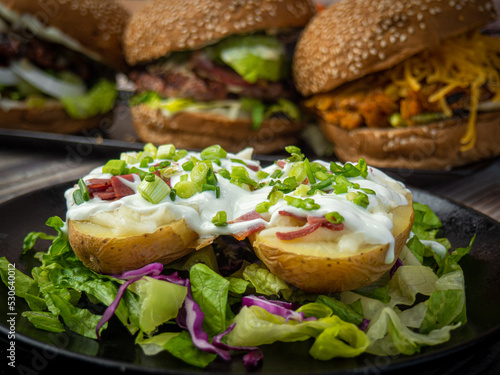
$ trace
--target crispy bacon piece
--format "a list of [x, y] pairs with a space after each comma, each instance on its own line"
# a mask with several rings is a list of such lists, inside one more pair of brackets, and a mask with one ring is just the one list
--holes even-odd
[[228, 224], [236, 223], [241, 222], [253, 220], [258, 219], [262, 219], [262, 216], [254, 210], [255, 211], [251, 211], [237, 218], [232, 221], [228, 222]]
[[307, 221], [307, 225], [295, 231], [287, 232], [277, 232], [276, 235], [278, 239], [283, 240], [291, 240], [303, 237], [314, 232], [320, 227], [324, 227], [331, 230], [338, 231], [343, 230], [344, 226], [343, 223], [337, 224], [333, 223], [329, 221], [324, 217], [310, 216], [304, 217], [285, 211], [279, 211], [280, 215], [288, 216], [293, 218], [299, 220]]
[[240, 241], [257, 232], [261, 231], [265, 229], [265, 225], [264, 223], [260, 223], [250, 227], [246, 230], [235, 233], [232, 234], [233, 237]]
[[134, 174], [127, 174], [129, 175], [114, 176], [108, 179], [91, 179], [86, 182], [88, 182], [87, 189], [89, 190], [90, 198], [98, 197], [103, 200], [110, 200], [119, 199], [125, 196], [134, 194], [134, 191], [123, 182], [120, 178], [133, 182], [134, 180]]

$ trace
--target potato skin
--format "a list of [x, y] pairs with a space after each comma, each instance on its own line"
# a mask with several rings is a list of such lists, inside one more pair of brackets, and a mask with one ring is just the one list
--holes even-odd
[[302, 249], [305, 253], [299, 254], [286, 247], [288, 241], [270, 240], [258, 234], [254, 235], [251, 240], [256, 254], [274, 275], [306, 292], [318, 294], [351, 290], [369, 285], [379, 279], [385, 272], [389, 271], [397, 259], [410, 233], [414, 218], [414, 212], [411, 197], [408, 193], [409, 205], [397, 207], [393, 212], [394, 221], [393, 234], [395, 241], [395, 256], [393, 262], [386, 264], [385, 260], [389, 245], [375, 245], [362, 252], [342, 257], [326, 257], [307, 254], [307, 249]]
[[97, 237], [79, 230], [79, 222], [68, 221], [69, 242], [75, 253], [85, 266], [96, 272], [104, 274], [120, 274], [126, 271], [140, 268], [154, 262], [167, 264], [184, 256], [197, 248], [197, 241], [199, 237], [197, 233], [189, 229], [184, 219], [180, 219], [160, 228], [154, 232], [131, 236], [117, 237]]

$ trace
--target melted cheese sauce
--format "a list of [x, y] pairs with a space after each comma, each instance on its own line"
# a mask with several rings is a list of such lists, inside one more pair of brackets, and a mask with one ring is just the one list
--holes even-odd
[[[226, 211], [228, 223], [255, 210], [257, 204], [267, 200], [273, 186], [266, 186], [252, 191], [238, 186], [217, 173], [222, 167], [230, 171], [235, 166], [244, 165], [230, 159], [240, 159], [247, 165], [270, 174], [264, 179], [258, 179], [256, 170], [246, 167], [250, 178], [260, 183], [266, 183], [272, 180], [270, 176], [277, 168], [285, 173], [278, 179], [283, 182], [292, 168], [293, 162], [288, 162], [282, 167], [275, 164], [262, 168], [258, 162], [250, 159], [251, 152], [247, 149], [238, 154], [228, 154], [226, 158], [221, 160], [221, 165], [213, 164], [213, 169], [217, 177], [221, 196], [217, 199], [213, 191], [200, 192], [185, 200], [177, 196], [174, 201], [168, 196], [158, 203], [153, 204], [143, 198], [137, 191], [137, 187], [141, 181], [137, 174], [132, 182], [122, 179], [135, 193], [117, 200], [109, 201], [94, 198], [79, 205], [74, 204], [73, 193], [77, 186], [67, 190], [65, 194], [68, 209], [66, 220], [90, 222], [104, 228], [114, 235], [119, 236], [153, 232], [159, 227], [172, 221], [184, 218], [188, 226], [202, 238], [244, 232], [257, 225], [265, 225], [264, 231], [287, 231], [300, 229], [296, 226], [292, 227], [288, 226], [287, 219], [278, 213], [283, 210], [302, 217], [309, 215], [323, 217], [328, 213], [336, 211], [344, 217], [344, 230], [340, 232], [325, 230], [318, 230], [307, 237], [312, 240], [328, 240], [329, 236], [338, 240], [338, 251], [354, 252], [364, 244], [390, 244], [386, 260], [390, 264], [394, 259], [394, 238], [392, 234], [392, 209], [409, 203], [405, 196], [408, 192], [401, 183], [389, 177], [379, 170], [369, 167], [367, 177], [347, 178], [353, 184], [359, 184], [359, 188], [350, 187], [347, 193], [340, 194], [330, 193], [318, 193], [304, 197], [291, 192], [284, 195], [302, 198], [312, 198], [319, 208], [314, 210], [306, 210], [289, 205], [285, 199], [279, 199], [261, 218], [219, 226], [213, 224], [212, 219], [218, 211]], [[375, 194], [368, 194], [369, 205], [365, 208], [354, 203], [347, 198], [348, 193], [358, 191], [362, 188], [374, 190]], [[199, 153], [190, 152], [187, 156], [175, 162], [179, 167], [177, 173], [171, 176], [170, 184], [173, 188], [185, 173], [180, 166], [194, 157], [201, 159]], [[82, 179], [86, 181], [93, 178], [111, 178], [110, 174], [102, 173], [102, 167], [98, 167]], [[322, 161], [314, 161], [329, 169], [330, 164]], [[158, 164], [161, 160], [155, 160], [150, 166]], [[130, 166], [139, 168], [139, 164], [134, 164]], [[339, 233], [346, 234], [339, 239]], [[146, 172], [150, 168], [141, 168]]]

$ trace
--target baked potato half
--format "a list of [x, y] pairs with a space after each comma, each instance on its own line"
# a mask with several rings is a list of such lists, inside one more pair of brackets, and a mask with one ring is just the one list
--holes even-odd
[[251, 239], [256, 255], [269, 269], [273, 274], [304, 291], [312, 293], [325, 293], [351, 290], [369, 285], [378, 279], [393, 266], [407, 240], [413, 224], [414, 216], [411, 194], [407, 192], [406, 197], [410, 204], [397, 207], [391, 211], [393, 224], [392, 233], [394, 240], [394, 259], [390, 262], [385, 261], [390, 248], [389, 244], [374, 245], [365, 243], [350, 251], [339, 251], [339, 242], [343, 236], [354, 234], [348, 230], [330, 233], [328, 229], [320, 228], [315, 233], [301, 238], [290, 240], [281, 240], [276, 237], [276, 232], [287, 229], [282, 227], [268, 229], [254, 235]]
[[205, 243], [201, 244], [198, 234], [189, 228], [183, 218], [160, 227], [151, 233], [147, 233], [127, 235], [122, 234], [117, 236], [106, 228], [90, 221], [78, 221], [68, 220], [68, 232], [70, 245], [75, 253], [85, 266], [96, 272], [104, 274], [120, 274], [126, 271], [140, 268], [154, 262], [166, 264], [178, 259], [196, 249], [202, 247]]

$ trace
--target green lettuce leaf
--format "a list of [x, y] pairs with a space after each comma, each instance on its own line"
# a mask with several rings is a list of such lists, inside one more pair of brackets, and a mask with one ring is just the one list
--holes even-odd
[[224, 63], [233, 69], [246, 81], [250, 83], [255, 83], [258, 79], [262, 79], [272, 81], [277, 81], [283, 78], [289, 71], [285, 65], [285, 52], [282, 44], [275, 36], [259, 35], [245, 35], [243, 36], [232, 36], [223, 40], [212, 46], [206, 48], [207, 53], [210, 58]]
[[108, 113], [114, 106], [117, 96], [116, 84], [105, 79], [100, 79], [85, 95], [74, 97], [70, 97], [62, 98], [61, 101], [65, 109], [69, 116], [75, 119], [84, 119], [99, 115]]
[[257, 346], [280, 341], [287, 342], [302, 341], [312, 338], [316, 339], [309, 353], [316, 359], [326, 360], [336, 357], [351, 357], [361, 354], [369, 346], [369, 341], [364, 333], [353, 324], [342, 321], [338, 316], [330, 316], [314, 320], [309, 320], [300, 322], [293, 320], [286, 321], [283, 317], [272, 314], [255, 305], [248, 307], [244, 306], [234, 320], [235, 324], [234, 328], [228, 335], [228, 344], [238, 346]]
[[250, 264], [243, 270], [243, 278], [251, 283], [252, 285], [258, 293], [268, 296], [275, 296], [280, 297], [281, 294], [287, 301], [293, 292], [288, 285], [281, 279], [273, 274], [262, 264]]
[[[157, 280], [149, 277], [144, 277], [128, 286], [130, 290], [139, 296], [139, 310], [138, 314], [139, 318], [138, 324], [141, 330], [147, 334], [150, 335], [162, 324], [176, 317], [180, 309], [187, 294], [187, 288], [184, 286], [173, 284], [169, 282], [161, 280]], [[157, 296], [163, 296], [159, 299]]]
[[190, 272], [191, 290], [193, 298], [199, 305], [205, 315], [203, 323], [203, 328], [210, 337], [225, 331], [234, 315], [231, 311], [228, 302], [228, 297], [230, 282], [212, 270], [204, 264], [199, 263], [192, 266]]

